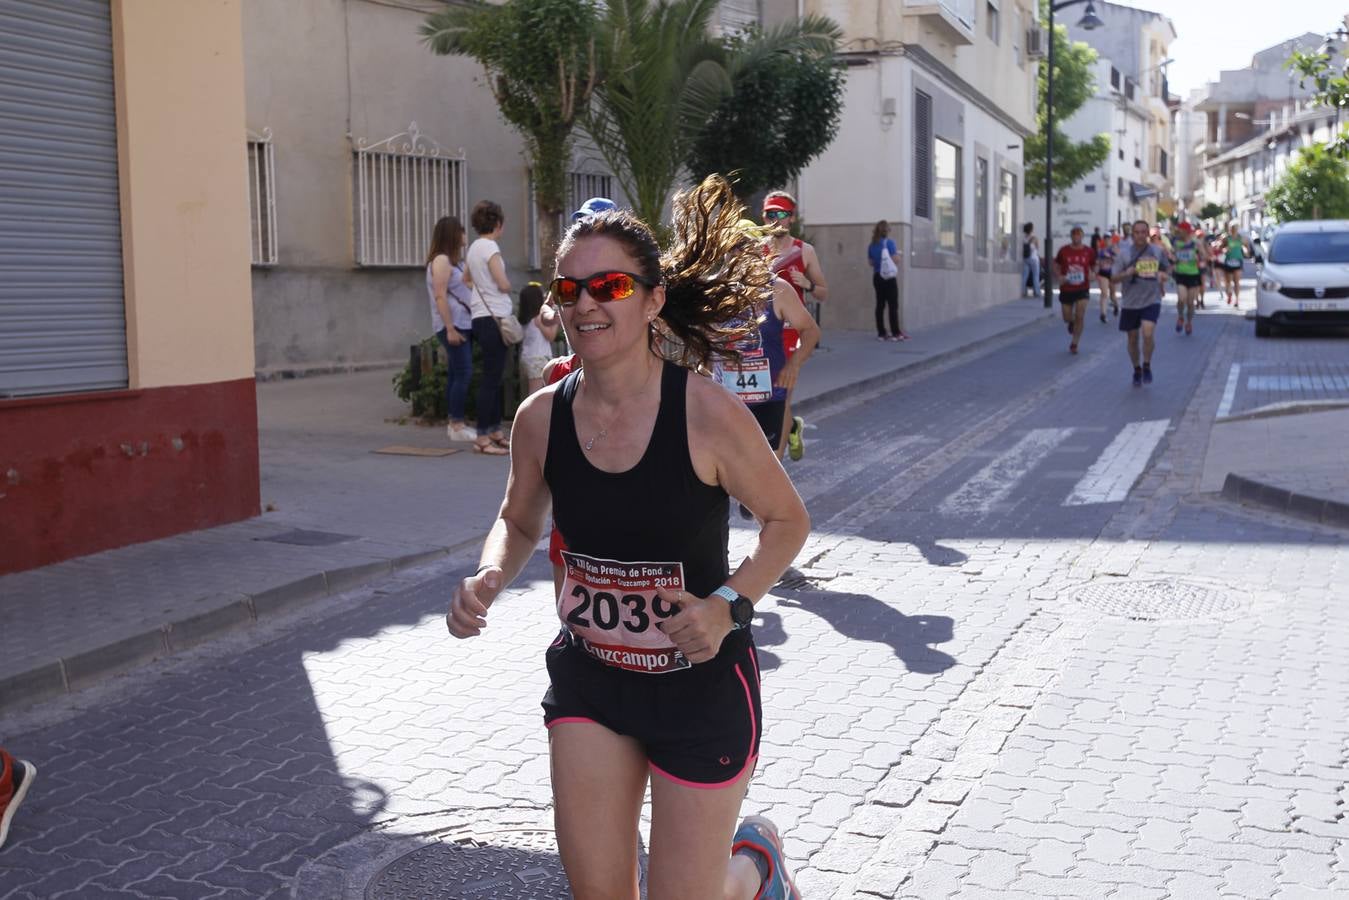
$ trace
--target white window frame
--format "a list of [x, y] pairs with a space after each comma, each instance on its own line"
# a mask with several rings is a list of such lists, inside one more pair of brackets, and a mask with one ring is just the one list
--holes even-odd
[[274, 148], [271, 127], [266, 127], [260, 132], [247, 131], [247, 157], [249, 181], [250, 234], [251, 262], [253, 266], [273, 266], [277, 264], [277, 244]]
[[[963, 183], [963, 148], [953, 142], [935, 137], [932, 158], [932, 217], [937, 237], [936, 250], [956, 254], [961, 253], [963, 244], [962, 225], [962, 209], [964, 198]], [[944, 181], [938, 177], [938, 167], [943, 148], [949, 149], [954, 156], [952, 176], [949, 180], [953, 194], [948, 201], [941, 196]], [[943, 208], [947, 211], [952, 222], [952, 242], [945, 244], [943, 234]]]
[[359, 140], [354, 151], [356, 207], [355, 262], [360, 267], [422, 267], [433, 227], [438, 219], [449, 214], [467, 221], [466, 159], [462, 148], [456, 156], [445, 153], [439, 144], [423, 135], [414, 120], [407, 131], [372, 144]]
[[[1017, 192], [1018, 174], [1004, 167], [998, 167], [998, 189], [997, 202], [995, 206], [997, 222], [996, 230], [1001, 247], [999, 256], [1002, 261], [1018, 261], [1016, 240], [1017, 204]], [[1010, 179], [1009, 190], [1003, 189]]]

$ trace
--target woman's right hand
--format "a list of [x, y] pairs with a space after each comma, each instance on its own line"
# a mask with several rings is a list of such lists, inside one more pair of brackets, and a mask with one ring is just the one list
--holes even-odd
[[491, 604], [501, 589], [503, 571], [497, 566], [487, 566], [474, 575], [463, 579], [455, 591], [446, 618], [449, 633], [460, 639], [477, 636], [486, 625], [485, 617]]
[[451, 346], [461, 346], [465, 341], [464, 336], [459, 332], [457, 328], [451, 327], [446, 330], [446, 341]]

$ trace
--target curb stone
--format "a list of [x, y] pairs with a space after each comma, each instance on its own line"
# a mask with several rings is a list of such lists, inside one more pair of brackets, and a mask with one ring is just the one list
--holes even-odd
[[1294, 517], [1327, 525], [1349, 528], [1349, 504], [1293, 491], [1234, 473], [1228, 473], [1221, 492], [1224, 497], [1243, 505], [1259, 506]]
[[977, 351], [995, 343], [1013, 340], [1042, 327], [1055, 320], [1052, 315], [1046, 314], [996, 333], [870, 377], [831, 389], [810, 397], [793, 401], [792, 409], [799, 414], [811, 413], [844, 399], [866, 392], [884, 387], [893, 382], [919, 375], [928, 369], [944, 363], [957, 356]]
[[415, 552], [394, 558], [318, 572], [253, 594], [218, 594], [204, 599], [217, 604], [203, 612], [173, 620], [106, 645], [86, 650], [0, 679], [0, 714], [11, 712], [78, 690], [143, 664], [174, 655], [216, 637], [292, 611], [320, 599], [349, 591], [389, 574], [449, 556], [482, 542], [480, 536], [450, 547]]

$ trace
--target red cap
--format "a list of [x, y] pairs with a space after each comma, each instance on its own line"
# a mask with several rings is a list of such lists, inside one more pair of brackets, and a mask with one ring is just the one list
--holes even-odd
[[764, 212], [771, 211], [783, 211], [791, 213], [795, 211], [795, 207], [788, 198], [780, 196], [769, 197], [764, 203], [763, 208]]
[[1178, 231], [1188, 234], [1193, 232], [1193, 226], [1187, 221], [1183, 221], [1176, 226]]

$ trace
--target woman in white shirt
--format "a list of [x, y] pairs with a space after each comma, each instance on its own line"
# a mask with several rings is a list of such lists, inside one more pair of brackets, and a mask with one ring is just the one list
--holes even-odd
[[473, 287], [471, 306], [473, 338], [481, 348], [483, 368], [477, 399], [477, 437], [474, 443], [474, 451], [490, 455], [505, 456], [509, 454], [509, 442], [502, 429], [502, 392], [504, 367], [508, 349], [502, 338], [496, 318], [514, 315], [510, 291], [511, 287], [497, 241], [504, 229], [504, 214], [499, 204], [484, 200], [476, 204], [471, 215], [471, 223], [478, 237], [469, 247], [466, 260], [470, 281]]

